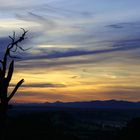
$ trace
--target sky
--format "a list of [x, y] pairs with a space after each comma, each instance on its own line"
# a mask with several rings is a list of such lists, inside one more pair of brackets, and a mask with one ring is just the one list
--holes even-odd
[[13, 31], [16, 31], [17, 38], [22, 33], [20, 28], [28, 29], [27, 39], [20, 45], [25, 48], [30, 48], [29, 50], [24, 52], [18, 51], [15, 55], [21, 57], [21, 59], [16, 59], [15, 67], [15, 71], [9, 90], [10, 93], [18, 81], [23, 78], [26, 80], [12, 101], [13, 102], [35, 102], [39, 103], [61, 101], [66, 102], [100, 100], [114, 100], [140, 101], [140, 22], [140, 8], [139, 10], [140, 0], [119, 0], [115, 1], [111, 0], [42, 0], [26, 0], [22, 1], [16, 0], [0, 0], [0, 50], [0, 58], [2, 58], [6, 45], [10, 42], [9, 35], [12, 35]]

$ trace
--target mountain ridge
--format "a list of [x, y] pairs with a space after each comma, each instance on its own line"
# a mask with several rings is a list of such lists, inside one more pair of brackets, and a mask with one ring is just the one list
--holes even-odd
[[94, 100], [96, 101], [85, 101], [69, 102], [63, 102], [57, 101], [53, 103], [46, 102], [44, 103], [33, 103], [19, 104], [16, 105], [32, 106], [36, 106], [49, 107], [56, 107], [71, 108], [96, 108], [94, 109], [98, 108], [97, 109], [103, 108], [108, 109], [140, 109], [140, 102], [135, 102], [120, 100], [107, 100], [103, 101], [99, 100]]

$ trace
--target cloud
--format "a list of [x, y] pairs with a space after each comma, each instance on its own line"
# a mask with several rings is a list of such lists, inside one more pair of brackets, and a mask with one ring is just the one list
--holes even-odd
[[42, 0], [41, 4], [40, 1], [32, 0], [25, 1], [13, 0], [6, 0], [4, 1], [0, 1], [0, 10], [8, 12], [13, 12], [11, 13], [16, 12], [22, 11], [23, 13], [24, 11], [33, 9], [39, 7], [45, 3], [45, 2], [46, 1]]
[[46, 47], [43, 51], [43, 49], [41, 49], [41, 53], [37, 54], [33, 55], [35, 54], [28, 54], [28, 56], [24, 56], [26, 57], [22, 59], [25, 60], [30, 60], [49, 59], [59, 58], [72, 57], [88, 55], [105, 54], [109, 53], [118, 52], [125, 52], [133, 50], [140, 49], [140, 40], [139, 38], [137, 39], [120, 40], [113, 43], [113, 45], [107, 48], [103, 49], [90, 50], [81, 48], [73, 49], [65, 49], [53, 50], [52, 48], [52, 51], [47, 51], [47, 49]]
[[[101, 40], [96, 42], [92, 41], [93, 35], [92, 31], [87, 30], [81, 35], [77, 34], [74, 29], [71, 35], [67, 35], [67, 33], [62, 34], [61, 37], [62, 38], [61, 42], [70, 45], [72, 42], [72, 46], [74, 46], [74, 48], [67, 48], [67, 46], [64, 48], [59, 47], [62, 46], [53, 45], [57, 47], [55, 48], [51, 48], [45, 47], [43, 48], [39, 47], [39, 43], [34, 45], [36, 46], [31, 50], [22, 53], [23, 58], [17, 63], [19, 64], [18, 68], [24, 68], [24, 67], [28, 68], [33, 67], [37, 68], [38, 66], [43, 65], [43, 67], [49, 67], [64, 66], [73, 65], [84, 64], [97, 63], [102, 61], [107, 62], [105, 61], [113, 57], [118, 57], [120, 52], [124, 53], [123, 59], [124, 57], [126, 60], [129, 54], [129, 58], [131, 55], [133, 59], [137, 59], [139, 58], [139, 54], [134, 50], [139, 50], [140, 46], [140, 38], [138, 38], [139, 33], [137, 33], [137, 36], [135, 36], [127, 38], [127, 37], [111, 39], [109, 35], [107, 40]], [[31, 38], [31, 43], [30, 41], [27, 45], [31, 46], [34, 40], [36, 40], [40, 42], [38, 39], [38, 37], [41, 33], [41, 37], [45, 40], [48, 36], [52, 40], [52, 44], [57, 43], [57, 34], [53, 36], [51, 34], [51, 36], [44, 34], [44, 37], [43, 34], [44, 33], [34, 31], [34, 35], [33, 33], [34, 38]], [[31, 18], [31, 22], [34, 19], [38, 21], [42, 21], [45, 26], [45, 22], [48, 22], [45, 17], [42, 16], [37, 14], [32, 13], [28, 13], [30, 18], [29, 19]], [[85, 56], [85, 60], [83, 57], [83, 59], [73, 60], [73, 57], [82, 57]], [[7, 42], [6, 37], [2, 37], [1, 40], [2, 43]], [[108, 29], [106, 32], [110, 34], [115, 34], [111, 31], [111, 33]], [[57, 59], [64, 59], [66, 60], [58, 61], [54, 60]], [[45, 45], [51, 44], [50, 42], [47, 44], [47, 40], [44, 44]], [[101, 33], [98, 33], [98, 39], [101, 35]], [[20, 61], [24, 61], [24, 64], [20, 64]], [[91, 56], [94, 56], [98, 58], [91, 58]], [[49, 60], [49, 62], [47, 62], [47, 66], [45, 60]], [[33, 53], [37, 51], [39, 53]], [[132, 33], [133, 35], [133, 31], [131, 29]], [[20, 56], [21, 54], [16, 54]], [[50, 25], [51, 27], [51, 23], [49, 23]], [[121, 33], [120, 31], [120, 35], [121, 37]], [[75, 45], [73, 45], [74, 43], [75, 41]], [[81, 48], [81, 44], [83, 45]], [[130, 22], [129, 25], [131, 25]]]
[[47, 16], [48, 17], [44, 17], [38, 14], [36, 14], [32, 12], [28, 12], [26, 15], [16, 14], [16, 17], [21, 20], [32, 22], [38, 23], [38, 24], [42, 25], [42, 29], [44, 27], [46, 27], [46, 29], [52, 29], [52, 26], [53, 28], [57, 26], [55, 23], [55, 21], [53, 20], [54, 19]]
[[119, 29], [124, 27], [119, 24], [113, 24], [111, 25], [106, 26], [109, 27]]
[[[90, 42], [92, 38], [93, 40], [93, 34], [91, 30], [92, 26], [91, 27], [89, 30], [88, 27], [93, 24], [92, 20], [94, 19], [88, 16], [86, 16], [85, 15], [87, 14], [90, 15], [90, 13], [86, 12], [80, 12], [79, 11], [79, 15], [74, 12], [70, 11], [68, 12], [71, 17], [65, 15], [65, 11], [63, 14], [63, 9], [55, 8], [47, 5], [46, 9], [44, 9], [44, 7], [42, 12], [36, 12], [36, 11], [24, 13], [22, 14], [16, 14], [16, 18], [19, 20], [22, 20], [28, 22], [33, 22], [29, 24], [38, 24], [39, 26], [35, 28], [32, 28], [35, 30], [32, 32], [36, 33], [34, 32], [38, 33], [36, 34], [40, 33], [40, 35], [38, 35], [37, 40], [35, 37], [34, 40], [35, 44], [40, 44], [38, 45], [45, 44], [80, 44], [80, 45], [84, 43], [84, 44], [88, 42], [88, 39]], [[79, 16], [80, 14], [81, 13], [82, 13], [83, 16]], [[86, 24], [90, 24], [89, 26]]]
[[140, 26], [140, 22], [138, 21], [134, 22], [125, 22], [113, 24], [108, 25], [105, 27], [113, 28], [117, 28], [115, 29], [119, 28], [117, 29], [122, 28], [134, 28], [132, 29], [137, 28], [139, 28]]
[[61, 8], [63, 7], [59, 8], [57, 5], [56, 7], [49, 4], [45, 4], [43, 8], [43, 10], [50, 11], [52, 12], [50, 13], [58, 13], [64, 16], [69, 18], [80, 17], [88, 18], [91, 17], [89, 18], [93, 17], [93, 14], [87, 10], [87, 11], [84, 10], [80, 11], [76, 9], [77, 10], [74, 9], [73, 11], [71, 6], [71, 8], [66, 7], [68, 8], [64, 7], [66, 8]]
[[43, 102], [48, 102], [46, 101], [52, 102], [53, 100], [53, 102], [57, 100], [62, 101], [60, 100], [64, 101], [62, 100], [66, 99], [68, 100], [71, 99], [71, 96], [69, 96], [65, 94], [60, 94], [47, 92], [45, 93], [34, 91], [36, 92], [30, 91], [25, 91], [27, 92], [21, 91], [20, 90], [20, 94], [16, 94], [16, 95], [13, 100], [15, 99], [17, 103], [18, 102], [40, 102], [38, 103]]
[[102, 91], [104, 92], [96, 91], [80, 91], [80, 93], [78, 92], [73, 92], [69, 94], [67, 91], [65, 93], [61, 92], [58, 93], [54, 92], [56, 91], [52, 92], [47, 91], [42, 93], [43, 92], [35, 91], [36, 92], [30, 91], [20, 91], [20, 94], [16, 94], [16, 97], [18, 97], [17, 101], [20, 100], [22, 100], [26, 102], [33, 102], [34, 100], [33, 101], [34, 97], [36, 100], [34, 101], [39, 102], [44, 101], [44, 102], [48, 100], [49, 101], [54, 101], [58, 100], [67, 101], [74, 101], [89, 100], [93, 99], [96, 100], [116, 99], [125, 100], [134, 101], [138, 101], [138, 100], [140, 97], [139, 90], [140, 90], [139, 88], [131, 87], [130, 88], [126, 87], [117, 87], [109, 91]]
[[[22, 87], [27, 88], [62, 88], [66, 86], [64, 84], [60, 84], [46, 83], [34, 83], [30, 84], [23, 84]], [[15, 87], [15, 85], [13, 84], [11, 84], [10, 87]]]

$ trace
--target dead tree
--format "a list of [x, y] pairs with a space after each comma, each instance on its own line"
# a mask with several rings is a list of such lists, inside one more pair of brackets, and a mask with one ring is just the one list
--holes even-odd
[[10, 82], [12, 78], [14, 70], [14, 59], [17, 57], [12, 55], [12, 54], [17, 52], [17, 50], [19, 50], [26, 51], [20, 45], [20, 44], [26, 37], [26, 35], [27, 31], [22, 28], [21, 28], [23, 32], [20, 37], [16, 37], [15, 31], [14, 33], [13, 31], [13, 35], [8, 37], [12, 40], [10, 42], [6, 47], [5, 52], [3, 57], [0, 61], [1, 65], [0, 63], [0, 118], [1, 122], [4, 122], [8, 108], [8, 104], [9, 102], [15, 94], [20, 86], [21, 86], [24, 81], [24, 79], [21, 79], [16, 85], [13, 90], [9, 95], [8, 92], [8, 88], [10, 84]]

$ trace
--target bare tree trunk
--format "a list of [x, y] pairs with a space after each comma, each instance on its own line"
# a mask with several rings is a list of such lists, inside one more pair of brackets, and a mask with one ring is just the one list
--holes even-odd
[[[12, 41], [11, 42], [7, 47], [3, 58], [4, 59], [0, 60], [0, 92], [0, 140], [6, 140], [6, 124], [7, 118], [8, 104], [9, 102], [15, 94], [20, 86], [21, 86], [24, 81], [24, 79], [22, 79], [18, 82], [13, 90], [9, 96], [8, 95], [8, 88], [13, 75], [14, 69], [14, 60], [12, 59], [16, 58], [11, 56], [11, 52], [16, 52], [18, 48], [19, 49], [23, 51], [25, 50], [23, 48], [19, 46], [19, 43], [23, 41], [27, 32], [23, 29], [22, 28], [23, 32], [22, 35], [17, 39], [14, 31], [13, 36], [14, 37], [9, 36]], [[9, 68], [7, 67], [8, 63], [8, 58], [11, 58], [11, 62], [10, 63]]]

